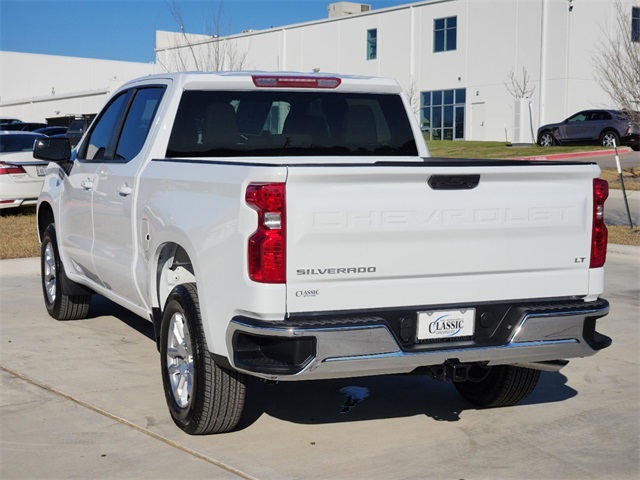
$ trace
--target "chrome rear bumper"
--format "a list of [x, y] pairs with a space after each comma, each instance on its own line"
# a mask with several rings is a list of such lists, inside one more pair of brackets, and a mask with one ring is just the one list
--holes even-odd
[[563, 364], [551, 362], [556, 360], [590, 356], [610, 345], [611, 339], [594, 331], [596, 319], [608, 314], [609, 304], [603, 299], [593, 302], [574, 302], [571, 308], [554, 308], [539, 304], [533, 309], [524, 313], [518, 321], [509, 323], [510, 335], [502, 344], [481, 345], [473, 342], [460, 342], [425, 345], [417, 345], [410, 349], [402, 345], [385, 320], [372, 315], [356, 322], [347, 320], [341, 325], [338, 318], [327, 322], [312, 322], [307, 326], [302, 322], [258, 322], [245, 317], [232, 319], [227, 334], [227, 345], [234, 358], [229, 359], [235, 369], [266, 379], [277, 380], [304, 380], [362, 376], [411, 372], [417, 368], [453, 362], [467, 363], [486, 362], [490, 365], [517, 364], [531, 368], [558, 370]]

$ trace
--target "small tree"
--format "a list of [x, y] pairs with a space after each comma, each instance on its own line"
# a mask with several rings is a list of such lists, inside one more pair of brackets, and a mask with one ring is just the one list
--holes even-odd
[[508, 77], [508, 81], [504, 83], [505, 86], [509, 92], [515, 99], [526, 98], [530, 98], [533, 94], [535, 90], [535, 86], [530, 86], [530, 77], [525, 66], [522, 69], [522, 76], [520, 79], [513, 70], [511, 70]]
[[417, 118], [420, 118], [420, 93], [417, 87], [415, 80], [412, 75], [409, 81], [409, 86], [406, 92], [410, 107], [412, 111]]
[[[640, 42], [634, 40], [632, 32], [632, 10], [628, 4], [626, 6], [616, 1], [616, 14], [614, 20], [614, 31], [607, 33], [593, 57], [596, 79], [600, 86], [609, 93], [612, 101], [618, 109], [626, 111], [633, 121], [640, 122]], [[638, 8], [638, 1], [633, 3]]]
[[223, 26], [224, 19], [223, 0], [212, 0], [203, 10], [210, 12], [205, 18], [206, 35], [196, 35], [186, 33], [184, 18], [180, 7], [175, 0], [171, 0], [168, 4], [172, 15], [180, 30], [179, 40], [175, 42], [172, 49], [171, 63], [166, 65], [158, 58], [159, 63], [168, 71], [185, 71], [189, 70], [206, 71], [241, 70], [246, 60], [247, 52], [241, 53], [233, 42], [224, 37]]

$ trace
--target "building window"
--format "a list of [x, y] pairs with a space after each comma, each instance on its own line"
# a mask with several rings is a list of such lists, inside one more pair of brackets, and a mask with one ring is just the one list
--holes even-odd
[[457, 16], [444, 18], [434, 20], [434, 52], [438, 52], [456, 50], [457, 44]]
[[632, 7], [631, 35], [631, 41], [640, 43], [640, 7]]
[[377, 29], [371, 29], [367, 31], [367, 60], [376, 59], [377, 57]]
[[466, 89], [454, 89], [425, 92], [421, 93], [421, 122], [422, 130], [426, 135], [427, 140], [464, 140], [465, 107], [466, 99]]

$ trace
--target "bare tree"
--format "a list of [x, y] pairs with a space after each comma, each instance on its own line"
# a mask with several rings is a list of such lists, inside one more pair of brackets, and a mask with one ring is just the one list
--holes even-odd
[[234, 41], [225, 37], [231, 28], [224, 28], [225, 16], [224, 18], [223, 0], [212, 0], [207, 4], [203, 3], [203, 11], [206, 34], [202, 35], [190, 34], [186, 32], [185, 23], [181, 8], [175, 0], [169, 0], [168, 4], [170, 11], [180, 30], [179, 36], [171, 48], [170, 60], [165, 63], [159, 58], [158, 62], [168, 71], [185, 71], [189, 70], [208, 71], [241, 70], [246, 60], [247, 52], [239, 52]]
[[412, 111], [417, 118], [420, 118], [420, 93], [418, 89], [414, 78], [411, 75], [409, 82], [409, 86], [406, 92], [410, 107]]
[[[626, 6], [616, 1], [616, 14], [613, 31], [607, 34], [594, 55], [595, 77], [600, 86], [607, 92], [618, 109], [626, 111], [633, 121], [640, 122], [640, 44], [634, 36], [640, 34], [640, 32], [632, 31], [632, 9], [628, 2]], [[638, 7], [638, 1], [633, 4]]]
[[507, 80], [504, 84], [507, 89], [512, 96], [517, 99], [524, 98], [530, 98], [533, 94], [535, 90], [535, 86], [530, 86], [530, 77], [525, 66], [522, 69], [522, 76], [520, 79], [513, 70], [511, 70]]

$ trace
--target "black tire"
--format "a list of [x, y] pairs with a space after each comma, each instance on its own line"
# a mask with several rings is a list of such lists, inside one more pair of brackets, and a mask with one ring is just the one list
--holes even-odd
[[490, 367], [473, 366], [470, 372], [470, 379], [462, 382], [454, 382], [454, 386], [465, 399], [477, 406], [485, 408], [506, 406], [515, 404], [527, 398], [534, 391], [539, 379], [540, 371], [511, 365], [501, 365]]
[[618, 134], [615, 131], [609, 130], [602, 133], [600, 137], [600, 145], [604, 147], [609, 147], [613, 148], [614, 144], [619, 147], [620, 146], [620, 142]]
[[160, 335], [160, 352], [162, 377], [166, 400], [173, 420], [184, 432], [193, 435], [200, 435], [232, 431], [238, 424], [244, 408], [246, 396], [246, 376], [235, 371], [223, 368], [215, 364], [211, 358], [206, 342], [201, 319], [197, 290], [195, 284], [183, 284], [174, 288], [168, 298], [164, 309]]
[[635, 151], [640, 151], [640, 144], [635, 144], [631, 146], [631, 149]]
[[55, 228], [54, 224], [49, 224], [45, 230], [42, 238], [41, 247], [41, 281], [45, 306], [50, 316], [58, 320], [73, 320], [87, 318], [91, 301], [91, 294], [71, 294], [70, 289], [85, 291], [84, 287], [79, 286], [66, 277], [59, 253]]
[[538, 145], [544, 147], [553, 146], [557, 145], [557, 141], [550, 131], [543, 131], [539, 136], [538, 141]]

